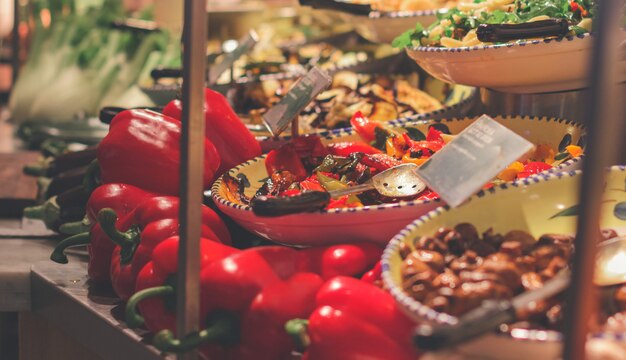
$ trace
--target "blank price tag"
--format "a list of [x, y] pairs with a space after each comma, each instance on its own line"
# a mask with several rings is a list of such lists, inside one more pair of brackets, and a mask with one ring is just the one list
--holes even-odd
[[452, 207], [456, 207], [478, 191], [511, 163], [515, 161], [534, 148], [533, 144], [497, 122], [486, 115], [482, 115], [471, 125], [464, 130], [453, 140], [435, 154], [419, 168], [418, 173], [424, 182], [439, 195], [448, 204]]
[[255, 46], [258, 41], [258, 35], [254, 30], [250, 30], [248, 34], [243, 38], [239, 40], [238, 45], [234, 50], [224, 55], [222, 61], [212, 66], [209, 71], [208, 82], [210, 85], [214, 85], [222, 74], [233, 66], [234, 62], [239, 59], [242, 55], [247, 53]]
[[263, 115], [264, 124], [273, 136], [277, 136], [285, 130], [297, 115], [323, 90], [330, 85], [332, 78], [325, 72], [315, 66], [304, 76], [298, 80], [281, 100]]

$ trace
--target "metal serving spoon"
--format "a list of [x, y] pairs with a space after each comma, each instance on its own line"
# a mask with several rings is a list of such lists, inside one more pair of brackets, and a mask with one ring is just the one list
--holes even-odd
[[335, 190], [328, 192], [317, 191], [305, 192], [299, 195], [287, 197], [277, 197], [257, 196], [253, 198], [250, 204], [254, 213], [259, 216], [278, 216], [296, 213], [317, 211], [323, 209], [329, 202], [331, 198], [336, 198], [347, 195], [357, 194], [374, 189], [384, 196], [392, 198], [402, 198], [415, 196], [424, 190], [427, 187], [417, 174], [418, 165], [410, 163], [406, 163], [388, 169], [377, 174], [365, 183], [344, 189]]
[[[421, 325], [417, 327], [414, 337], [414, 342], [420, 349], [433, 351], [452, 347], [480, 336], [496, 329], [502, 324], [512, 322], [517, 319], [517, 312], [526, 308], [530, 303], [546, 299], [558, 294], [568, 287], [571, 279], [569, 270], [565, 270], [550, 280], [541, 288], [531, 291], [524, 292], [510, 300], [492, 300], [484, 301], [482, 305], [459, 318], [456, 323], [448, 325]], [[626, 237], [623, 236], [604, 241], [598, 244], [594, 282], [599, 286], [606, 287], [626, 283]]]

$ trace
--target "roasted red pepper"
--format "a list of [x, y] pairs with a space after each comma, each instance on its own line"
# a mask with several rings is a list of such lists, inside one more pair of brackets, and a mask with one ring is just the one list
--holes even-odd
[[[108, 134], [104, 137], [97, 149], [97, 157], [101, 172], [101, 179], [103, 183], [119, 182], [134, 185], [146, 190], [168, 195], [178, 195], [179, 189], [180, 146], [181, 127], [179, 120], [148, 110], [127, 110], [120, 113], [112, 120]], [[205, 138], [204, 147], [204, 188], [208, 187], [214, 178], [220, 164], [220, 155], [213, 144]]]
[[[230, 169], [250, 159], [261, 155], [261, 149], [260, 145], [253, 135], [241, 121], [231, 107], [225, 97], [221, 94], [210, 89], [205, 89], [205, 101], [204, 105], [205, 117], [205, 137], [212, 142], [221, 156], [222, 161], [217, 174], [221, 174]], [[163, 113], [177, 119], [182, 119], [182, 102], [179, 100], [173, 100], [164, 108]]]
[[317, 176], [318, 175], [314, 174], [300, 182], [300, 189], [303, 191], [326, 191], [324, 187], [322, 186], [317, 178]]
[[340, 276], [327, 281], [320, 289], [316, 297], [316, 309], [307, 321], [293, 320], [287, 323], [286, 328], [288, 332], [298, 339], [305, 338], [308, 345], [303, 358], [310, 360], [339, 360], [364, 359], [381, 360], [416, 359], [418, 354], [411, 344], [411, 336], [414, 325], [399, 309], [390, 294], [375, 286], [356, 279]]
[[430, 126], [426, 137], [426, 141], [444, 142], [442, 136], [440, 136], [444, 133], [440, 131], [435, 128], [436, 127]]
[[356, 152], [360, 152], [366, 154], [378, 154], [382, 152], [378, 149], [374, 147], [363, 142], [341, 142], [339, 143], [332, 143], [327, 145], [328, 149], [332, 155], [347, 157], [351, 154]]
[[365, 154], [360, 160], [361, 163], [378, 171], [383, 171], [395, 166], [402, 164], [402, 162], [386, 154], [375, 154], [369, 155]]
[[376, 134], [376, 128], [382, 128], [381, 124], [375, 121], [371, 121], [366, 117], [359, 111], [356, 111], [353, 115], [350, 121], [351, 124], [356, 133], [359, 134], [364, 141], [369, 142], [375, 140]]
[[[91, 226], [90, 230], [67, 238], [58, 244], [51, 256], [52, 260], [59, 263], [67, 263], [67, 258], [63, 252], [66, 248], [86, 244], [89, 253], [88, 274], [93, 282], [106, 282], [110, 281], [109, 270], [114, 244], [108, 239], [96, 221], [96, 215], [102, 208], [111, 208], [121, 215], [126, 215], [140, 203], [149, 198], [156, 195], [131, 185], [111, 183], [103, 185], [95, 189], [90, 196], [86, 208], [86, 222]], [[82, 227], [82, 223], [70, 225], [74, 227]], [[65, 226], [69, 231], [70, 224]]]
[[301, 159], [312, 158], [322, 158], [329, 154], [329, 150], [323, 145], [319, 136], [314, 134], [307, 134], [309, 135], [299, 136], [291, 139], [291, 143], [292, 143], [296, 151]]
[[[104, 209], [99, 212], [98, 219], [101, 227], [113, 243], [117, 244], [113, 250], [110, 266], [111, 277], [113, 288], [119, 297], [125, 301], [134, 293], [136, 277], [140, 271], [151, 259], [153, 249], [161, 242], [170, 237], [178, 234], [179, 230], [178, 216], [179, 212], [179, 198], [166, 196], [148, 198], [138, 205], [134, 210], [119, 221], [116, 212], [111, 209]], [[202, 215], [202, 237], [211, 240], [230, 245], [230, 235], [226, 226], [218, 215], [211, 209], [203, 205], [201, 209]]]
[[541, 172], [552, 168], [552, 166], [546, 163], [542, 162], [529, 162], [524, 166], [524, 170], [521, 171], [517, 176], [518, 179], [524, 178], [537, 174]]
[[307, 172], [293, 144], [289, 143], [284, 145], [277, 149], [271, 151], [266, 155], [265, 164], [267, 172], [270, 175], [276, 172], [283, 171], [288, 171], [295, 176], [298, 181], [304, 180], [307, 176]]

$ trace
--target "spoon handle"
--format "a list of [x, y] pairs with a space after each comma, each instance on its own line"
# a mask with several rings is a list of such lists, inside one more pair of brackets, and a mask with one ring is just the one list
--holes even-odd
[[273, 217], [306, 212], [313, 212], [321, 210], [326, 207], [330, 201], [330, 195], [328, 192], [316, 191], [310, 191], [294, 196], [271, 197], [263, 196], [257, 196], [252, 199], [250, 205], [255, 215], [265, 217]]
[[538, 21], [516, 24], [480, 24], [476, 33], [479, 40], [483, 42], [504, 42], [522, 39], [550, 37], [550, 36], [563, 37], [569, 32], [569, 25], [567, 21], [562, 19], [550, 19]]
[[362, 184], [358, 185], [349, 187], [344, 189], [330, 191], [329, 193], [332, 198], [337, 198], [342, 196], [356, 194], [371, 190], [375, 188], [373, 184], [369, 182]]
[[510, 300], [488, 300], [483, 302], [481, 306], [460, 317], [456, 323], [451, 325], [440, 325], [434, 326], [426, 325], [418, 326], [413, 339], [416, 346], [426, 350], [437, 350], [458, 345], [497, 329], [500, 324], [512, 322], [517, 318], [517, 311], [525, 308], [532, 302], [547, 299], [565, 290], [570, 282], [570, 274], [568, 270], [564, 270], [544, 284], [542, 288], [524, 292]]
[[299, 2], [301, 6], [309, 6], [315, 9], [323, 9], [334, 10], [338, 11], [352, 14], [357, 15], [368, 15], [372, 10], [370, 5], [364, 4], [355, 4], [343, 1], [327, 0], [300, 0]]

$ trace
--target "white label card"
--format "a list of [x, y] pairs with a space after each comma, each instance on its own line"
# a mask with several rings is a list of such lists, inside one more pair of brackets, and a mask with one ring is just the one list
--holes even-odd
[[422, 180], [442, 198], [450, 207], [456, 207], [477, 192], [510, 164], [515, 161], [534, 148], [533, 144], [486, 115], [483, 115], [459, 134], [455, 138], [420, 167], [418, 173]]
[[316, 67], [314, 67], [304, 76], [297, 81], [280, 101], [267, 111], [263, 116], [264, 124], [273, 136], [277, 136], [285, 130], [297, 115], [322, 91], [329, 86], [332, 80], [330, 76], [324, 71]]

